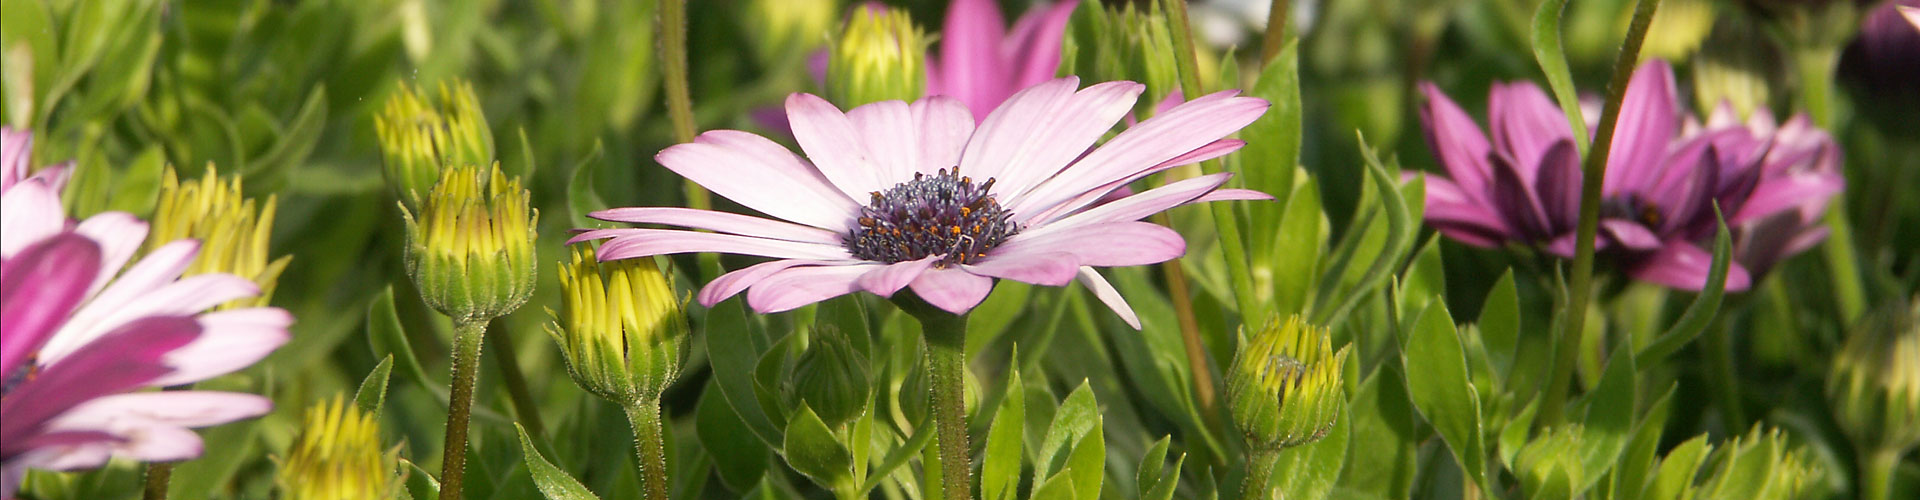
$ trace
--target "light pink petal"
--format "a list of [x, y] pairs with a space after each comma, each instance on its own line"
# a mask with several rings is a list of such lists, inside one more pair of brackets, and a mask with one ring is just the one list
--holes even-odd
[[251, 365], [262, 359], [290, 339], [288, 328], [294, 319], [286, 311], [276, 308], [248, 308], [208, 313], [197, 317], [203, 331], [198, 339], [166, 355], [166, 362], [176, 371], [155, 381], [154, 385], [168, 386], [192, 383], [233, 372]]
[[1165, 227], [1145, 222], [1124, 221], [1081, 225], [1033, 236], [1024, 233], [1018, 234], [992, 251], [994, 256], [1028, 255], [1063, 253], [1074, 255], [1080, 265], [1105, 267], [1153, 264], [1177, 258], [1184, 254], [1185, 243], [1178, 233]]
[[43, 364], [58, 359], [82, 345], [92, 341], [104, 332], [99, 327], [113, 313], [127, 308], [137, 302], [144, 302], [144, 297], [174, 282], [194, 259], [200, 246], [195, 240], [179, 240], [164, 245], [148, 254], [111, 281], [76, 312], [47, 345], [43, 347], [40, 354]]
[[1838, 175], [1805, 173], [1764, 180], [1728, 220], [1729, 225], [1737, 225], [1810, 204], [1822, 205], [1829, 199], [1840, 192], [1844, 182]]
[[6, 236], [0, 239], [0, 258], [10, 258], [28, 245], [65, 230], [66, 220], [58, 192], [43, 182], [36, 180], [22, 181], [0, 197], [0, 233]]
[[1017, 89], [1046, 81], [1054, 76], [1059, 65], [1066, 26], [1079, 2], [1074, 0], [1064, 0], [1047, 7], [1035, 7], [1017, 21], [1008, 38], [1009, 43], [1004, 49], [1010, 52], [1012, 66], [1018, 72], [1011, 84]]
[[[0, 127], [0, 193], [3, 193], [19, 181], [27, 178], [31, 153], [32, 137], [31, 133], [23, 130], [16, 130], [10, 127]], [[0, 498], [12, 497], [9, 493], [1, 496]]]
[[1021, 253], [1009, 255], [997, 255], [979, 263], [963, 265], [965, 271], [979, 275], [1007, 279], [1044, 286], [1064, 286], [1073, 280], [1079, 266], [1077, 257], [1072, 254], [1061, 252], [1052, 253]]
[[85, 296], [88, 284], [100, 273], [101, 250], [95, 242], [79, 235], [61, 234], [43, 241], [0, 263], [0, 332], [0, 374], [15, 374], [30, 355], [44, 345]]
[[915, 294], [923, 300], [941, 309], [954, 314], [964, 314], [980, 303], [990, 292], [993, 286], [993, 279], [985, 276], [976, 275], [957, 268], [929, 269], [914, 280], [910, 285]]
[[58, 429], [110, 428], [117, 423], [131, 421], [146, 424], [193, 428], [212, 426], [264, 415], [272, 409], [271, 401], [259, 395], [216, 391], [183, 390], [179, 391], [143, 392], [110, 395], [95, 399], [73, 408], [50, 423], [50, 427]]
[[927, 256], [929, 257], [911, 261], [904, 261], [885, 265], [871, 270], [861, 275], [856, 282], [859, 288], [883, 297], [890, 297], [899, 290], [905, 287], [944, 256]]
[[1122, 180], [1207, 146], [1242, 128], [1263, 114], [1269, 107], [1267, 102], [1257, 98], [1235, 97], [1236, 91], [1224, 91], [1195, 99], [1128, 129], [1018, 199], [1012, 200], [1009, 206], [1016, 214], [1045, 208], [1115, 181]]
[[783, 312], [860, 290], [856, 282], [860, 276], [878, 268], [880, 264], [859, 264], [857, 265], [796, 267], [780, 271], [757, 282], [749, 289], [747, 297], [748, 303], [755, 311], [763, 314]]
[[1897, 5], [1896, 8], [1900, 13], [1909, 23], [1913, 25], [1916, 30], [1920, 30], [1920, 7], [1911, 7], [1903, 5]]
[[971, 109], [976, 117], [984, 116], [998, 104], [1002, 96], [1007, 95], [1007, 75], [1013, 72], [999, 54], [1005, 28], [1004, 19], [994, 0], [955, 0], [949, 7], [941, 36], [939, 64], [940, 73], [937, 78], [941, 92], [959, 99]]
[[100, 341], [83, 346], [67, 358], [47, 363], [37, 375], [13, 388], [0, 402], [0, 439], [0, 456], [12, 456], [19, 453], [21, 440], [36, 432], [50, 419], [81, 403], [97, 397], [147, 386], [153, 380], [172, 371], [160, 361], [169, 352], [193, 340], [199, 333], [199, 326], [189, 317], [150, 317], [140, 319], [102, 337]]
[[1622, 103], [1602, 188], [1606, 195], [1635, 191], [1654, 179], [1680, 126], [1680, 115], [1672, 70], [1665, 62], [1656, 60], [1646, 63], [1633, 75]]
[[719, 211], [672, 207], [624, 207], [592, 212], [588, 216], [602, 220], [620, 222], [671, 225], [696, 229], [703, 229], [739, 235], [802, 242], [840, 245], [841, 236], [833, 232], [818, 228], [769, 219]]
[[227, 274], [202, 274], [183, 278], [121, 301], [118, 295], [109, 298], [106, 292], [81, 308], [41, 353], [42, 359], [59, 360], [68, 351], [56, 348], [78, 343], [90, 342], [113, 330], [140, 318], [156, 316], [190, 316], [225, 302], [259, 295], [259, 286], [250, 280]]
[[1217, 189], [1193, 200], [1188, 204], [1221, 201], [1266, 201], [1275, 200], [1274, 196], [1260, 191], [1249, 189]]
[[1427, 101], [1419, 109], [1426, 141], [1440, 163], [1467, 198], [1481, 205], [1488, 202], [1485, 194], [1492, 175], [1490, 159], [1491, 146], [1485, 134], [1467, 113], [1431, 82], [1421, 82], [1420, 89]]
[[[1669, 241], [1662, 249], [1643, 261], [1636, 263], [1629, 272], [1635, 279], [1651, 282], [1678, 289], [1699, 290], [1705, 286], [1712, 263], [1712, 255], [1699, 247], [1687, 242]], [[1730, 263], [1725, 285], [1725, 289], [1730, 292], [1744, 291], [1750, 287], [1751, 281], [1748, 271], [1738, 263]]]
[[602, 261], [670, 254], [712, 252], [782, 258], [830, 260], [850, 260], [854, 258], [842, 247], [833, 245], [789, 241], [734, 235], [663, 229], [614, 229], [593, 231], [578, 236], [568, 243], [579, 242], [582, 236], [612, 237], [599, 248], [598, 257]]
[[1084, 224], [1139, 220], [1146, 217], [1192, 201], [1216, 189], [1230, 178], [1231, 173], [1215, 173], [1178, 181], [1060, 218], [1056, 221], [1035, 218], [1031, 223], [1035, 226], [1028, 232], [1039, 234]]
[[90, 217], [78, 225], [75, 231], [100, 243], [102, 250], [102, 268], [107, 271], [99, 275], [89, 288], [89, 294], [97, 292], [116, 274], [127, 264], [143, 243], [148, 233], [148, 224], [131, 214], [124, 212], [105, 212]]
[[845, 265], [852, 261], [830, 261], [791, 259], [784, 259], [761, 263], [727, 273], [708, 283], [699, 293], [697, 298], [703, 306], [710, 307], [729, 298], [777, 272], [797, 266], [830, 265]]
[[1071, 213], [1087, 205], [1096, 205], [1122, 198], [1114, 194], [1127, 189], [1128, 184], [1152, 174], [1176, 167], [1213, 159], [1236, 151], [1245, 145], [1244, 141], [1233, 139], [1222, 139], [1144, 170], [1087, 191], [1058, 203], [1053, 200], [1023, 200], [1031, 207], [1047, 207], [1041, 212], [1014, 213], [1014, 220], [1026, 223], [1037, 220], [1051, 220], [1062, 214]]
[[[854, 109], [866, 127], [857, 126], [855, 119], [820, 97], [803, 93], [789, 95], [786, 106], [796, 140], [817, 169], [850, 200], [866, 200], [871, 192], [879, 191], [910, 178], [905, 167], [915, 147], [909, 107], [902, 101], [888, 101], [873, 103]], [[884, 149], [884, 159], [869, 150], [869, 145]], [[881, 144], [881, 142], [896, 142], [903, 139], [910, 142], [906, 144]]]
[[1607, 218], [1599, 221], [1599, 227], [1606, 232], [1607, 236], [1613, 241], [1628, 249], [1639, 251], [1645, 251], [1659, 248], [1662, 244], [1658, 236], [1649, 229], [1639, 223], [1623, 219]]
[[1455, 183], [1445, 178], [1429, 175], [1425, 182], [1426, 205], [1423, 214], [1427, 223], [1436, 227], [1442, 234], [1471, 245], [1486, 247], [1496, 247], [1506, 240], [1514, 238], [1504, 219], [1490, 208], [1468, 198]]
[[713, 192], [749, 208], [786, 220], [833, 231], [844, 231], [859, 206], [835, 187], [813, 166], [775, 142], [751, 133], [729, 130], [716, 130], [701, 134], [694, 142], [672, 146], [656, 154], [656, 160], [667, 168]]
[[[963, 172], [971, 176], [997, 178], [995, 189], [1003, 203], [1019, 200], [1024, 193], [1065, 169], [1092, 146], [1129, 112], [1145, 86], [1134, 82], [1118, 81], [1095, 84], [1048, 106], [1030, 105], [1031, 100], [1012, 101], [991, 115], [968, 145], [962, 161]], [[1077, 85], [1077, 78], [1069, 77], [1052, 81], [1022, 92], [1022, 96], [1055, 85]]]
[[975, 129], [974, 116], [959, 100], [945, 96], [930, 96], [914, 102], [911, 108], [919, 137], [917, 172], [925, 174], [934, 174], [940, 169], [958, 166], [967, 143]]
[[1092, 292], [1095, 297], [1121, 317], [1127, 324], [1137, 330], [1141, 328], [1141, 324], [1137, 315], [1115, 288], [1091, 267], [1080, 267], [1078, 273], [1078, 280]]

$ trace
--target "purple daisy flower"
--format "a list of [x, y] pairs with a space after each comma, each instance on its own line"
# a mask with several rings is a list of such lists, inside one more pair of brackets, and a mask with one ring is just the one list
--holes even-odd
[[1034, 8], [1021, 17], [1009, 32], [997, 3], [992, 0], [956, 0], [950, 4], [942, 31], [939, 56], [928, 60], [927, 95], [948, 95], [960, 100], [971, 112], [976, 120], [982, 119], [1017, 91], [1053, 79], [1059, 63], [1066, 26], [1078, 2], [1070, 0]]
[[[1730, 269], [1726, 286], [1730, 291], [1749, 288], [1752, 273], [1819, 240], [1822, 234], [1808, 226], [1842, 184], [1836, 171], [1838, 153], [1830, 140], [1801, 117], [1774, 131], [1771, 117], [1760, 116], [1746, 126], [1721, 118], [1695, 132], [1685, 134], [1672, 71], [1665, 62], [1654, 61], [1636, 71], [1627, 89], [1602, 188], [1602, 210], [1596, 249], [1615, 258], [1632, 278], [1681, 289], [1700, 290], [1711, 266], [1711, 254], [1700, 246], [1713, 235], [1716, 203], [1734, 228], [1745, 228], [1738, 260]], [[1581, 162], [1563, 112], [1537, 85], [1524, 83], [1494, 84], [1489, 101], [1492, 141], [1466, 113], [1431, 83], [1421, 84], [1428, 101], [1420, 109], [1427, 140], [1448, 175], [1428, 178], [1426, 220], [1449, 238], [1477, 247], [1532, 246], [1567, 259], [1573, 255], [1582, 184]], [[1769, 231], [1791, 220], [1796, 224], [1791, 232]]]
[[248, 308], [202, 313], [218, 304], [258, 294], [258, 286], [243, 278], [222, 273], [180, 277], [199, 249], [196, 241], [184, 240], [164, 245], [127, 267], [146, 235], [147, 224], [124, 212], [106, 212], [75, 224], [66, 219], [59, 195], [68, 167], [50, 167], [28, 177], [29, 135], [0, 129], [4, 154], [0, 159], [0, 273], [0, 433], [0, 498], [11, 498], [27, 469], [70, 470], [99, 467], [112, 456], [155, 462], [190, 459], [201, 454], [202, 442], [190, 429], [266, 414], [271, 402], [257, 395], [206, 391], [134, 392], [144, 388], [186, 384], [232, 372], [256, 362], [287, 340], [291, 316], [277, 308]]
[[1125, 130], [1097, 148], [1093, 145], [1128, 113], [1145, 86], [1131, 82], [1106, 82], [1078, 90], [1078, 79], [1067, 76], [1016, 93], [977, 126], [963, 102], [946, 96], [868, 104], [844, 113], [818, 96], [794, 93], [786, 106], [805, 159], [765, 138], [744, 132], [718, 129], [662, 151], [656, 158], [662, 165], [731, 200], [774, 218], [670, 207], [617, 208], [590, 214], [602, 220], [667, 225], [714, 231], [624, 228], [585, 231], [569, 242], [606, 239], [598, 256], [610, 260], [676, 253], [720, 252], [778, 259], [731, 272], [708, 283], [697, 298], [710, 306], [746, 289], [748, 305], [763, 313], [783, 311], [861, 290], [888, 297], [909, 286], [918, 297], [950, 313], [966, 313], [986, 296], [997, 278], [1061, 287], [1077, 279], [1137, 329], [1138, 318], [1094, 267], [1154, 264], [1182, 256], [1186, 242], [1173, 230], [1138, 220], [1179, 205], [1204, 201], [1271, 198], [1256, 191], [1218, 188], [1229, 178], [1224, 172], [1191, 178], [1098, 205], [1102, 197], [1149, 174], [1227, 154], [1245, 143], [1227, 137], [1265, 112], [1267, 102], [1228, 91], [1200, 97]]

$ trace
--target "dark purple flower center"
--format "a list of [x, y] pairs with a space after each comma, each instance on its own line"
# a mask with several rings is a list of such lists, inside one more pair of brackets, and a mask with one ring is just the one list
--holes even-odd
[[865, 260], [890, 263], [922, 259], [929, 256], [945, 255], [935, 265], [940, 267], [984, 258], [987, 252], [1019, 231], [1018, 225], [1010, 220], [1011, 213], [1001, 207], [989, 192], [995, 181], [991, 178], [976, 186], [969, 177], [960, 176], [958, 166], [929, 176], [916, 173], [914, 179], [871, 194], [871, 201], [862, 208], [853, 231], [844, 241], [852, 255]]
[[1659, 206], [1636, 194], [1632, 194], [1621, 197], [1616, 197], [1603, 200], [1601, 204], [1601, 213], [1603, 218], [1623, 219], [1636, 221], [1651, 229], [1660, 228], [1665, 219], [1664, 215]]
[[27, 381], [31, 380], [40, 370], [36, 362], [37, 355], [30, 354], [20, 365], [10, 373], [4, 374], [4, 379], [0, 379], [0, 396], [10, 393], [13, 389]]

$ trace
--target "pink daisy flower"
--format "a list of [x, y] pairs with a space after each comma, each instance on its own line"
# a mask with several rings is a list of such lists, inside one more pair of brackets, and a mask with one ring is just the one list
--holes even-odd
[[145, 388], [187, 384], [229, 373], [254, 363], [286, 341], [291, 317], [278, 308], [251, 308], [202, 313], [216, 305], [259, 293], [250, 280], [222, 273], [180, 277], [198, 252], [198, 243], [187, 239], [165, 245], [126, 267], [146, 236], [147, 225], [130, 214], [109, 211], [74, 224], [65, 217], [59, 194], [67, 174], [67, 165], [50, 167], [28, 177], [29, 134], [0, 129], [4, 155], [0, 155], [0, 291], [0, 439], [0, 498], [11, 498], [27, 469], [70, 470], [100, 467], [112, 456], [155, 462], [191, 459], [201, 454], [202, 442], [189, 428], [215, 425], [267, 413], [271, 402], [257, 395], [206, 391], [135, 392]]
[[1152, 173], [1228, 154], [1245, 143], [1226, 137], [1265, 113], [1267, 102], [1228, 91], [1200, 97], [1125, 130], [1097, 148], [1094, 144], [1128, 113], [1145, 86], [1132, 82], [1106, 82], [1078, 90], [1078, 79], [1067, 76], [1017, 92], [977, 126], [963, 102], [946, 96], [868, 104], [844, 113], [818, 96], [792, 94], [786, 107], [804, 158], [763, 137], [740, 131], [716, 130], [662, 151], [656, 158], [662, 165], [720, 195], [772, 218], [672, 207], [615, 208], [590, 214], [603, 220], [707, 230], [625, 228], [584, 231], [569, 242], [606, 239], [599, 252], [602, 261], [679, 253], [719, 252], [777, 259], [731, 272], [708, 283], [697, 298], [710, 306], [745, 290], [749, 306], [762, 313], [785, 311], [858, 290], [889, 297], [905, 288], [944, 311], [963, 315], [987, 296], [997, 278], [1057, 287], [1079, 280], [1136, 329], [1139, 320], [1111, 285], [1092, 268], [1152, 264], [1180, 257], [1187, 248], [1179, 233], [1138, 220], [1179, 205], [1204, 201], [1271, 198], [1250, 190], [1221, 189], [1229, 174], [1204, 175], [1099, 204], [1102, 197]]

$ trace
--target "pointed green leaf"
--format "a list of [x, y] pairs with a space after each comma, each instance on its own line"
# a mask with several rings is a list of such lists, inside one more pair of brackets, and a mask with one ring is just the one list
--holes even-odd
[[539, 491], [549, 500], [574, 500], [599, 499], [593, 493], [564, 471], [550, 463], [536, 450], [523, 427], [515, 423], [525, 463], [532, 478]]
[[1531, 37], [1533, 52], [1573, 132], [1577, 148], [1584, 158], [1587, 152], [1590, 140], [1576, 90], [1573, 83], [1563, 47], [1561, 29], [1562, 14], [1569, 0], [1547, 0], [1540, 3], [1534, 15]]
[[1106, 456], [1103, 429], [1103, 425], [1096, 412], [1096, 418], [1092, 428], [1082, 437], [1071, 452], [1067, 462], [1068, 466], [1063, 472], [1070, 476], [1073, 481], [1076, 500], [1098, 500], [1104, 481], [1104, 465]]
[[1062, 471], [1035, 487], [1030, 497], [1031, 500], [1075, 500], [1076, 489], [1068, 471]]
[[782, 441], [781, 432], [768, 417], [757, 398], [753, 377], [754, 369], [765, 347], [750, 330], [750, 321], [742, 307], [743, 299], [732, 299], [717, 304], [708, 310], [704, 338], [716, 386], [748, 429], [770, 447], [778, 447]]
[[1415, 406], [1439, 433], [1470, 478], [1485, 487], [1485, 458], [1478, 396], [1469, 380], [1464, 350], [1444, 303], [1434, 303], [1414, 324], [1403, 359], [1409, 393]]
[[989, 428], [980, 476], [980, 497], [984, 500], [1000, 500], [1016, 498], [1023, 455], [1023, 433], [1025, 418], [1025, 408], [1020, 377], [1017, 368], [1009, 371], [1005, 393]]
[[1717, 313], [1724, 294], [1726, 277], [1732, 260], [1730, 236], [1723, 219], [1717, 229], [1713, 252], [1713, 258], [1705, 286], [1671, 328], [1665, 332], [1650, 345], [1636, 353], [1636, 358], [1649, 365], [1658, 363], [1697, 337], [1711, 322]]
[[595, 141], [593, 149], [574, 166], [567, 188], [567, 200], [571, 219], [575, 227], [587, 228], [608, 226], [607, 222], [591, 219], [587, 215], [592, 212], [609, 207], [594, 190], [596, 167], [604, 157], [604, 150], [601, 142]]
[[1035, 456], [1034, 478], [1050, 477], [1066, 467], [1071, 450], [1070, 446], [1078, 442], [1100, 422], [1099, 411], [1090, 385], [1084, 381], [1061, 404], [1055, 413]]
[[388, 381], [393, 362], [392, 354], [382, 359], [363, 381], [356, 392], [355, 399], [356, 406], [361, 410], [369, 413], [377, 418], [381, 414], [387, 390]]
[[1494, 367], [1503, 378], [1508, 374], [1516, 355], [1521, 322], [1517, 293], [1513, 272], [1509, 268], [1495, 283], [1483, 303], [1477, 323], [1482, 338]]
[[852, 455], [810, 407], [803, 402], [788, 421], [782, 450], [789, 466], [807, 476], [817, 484], [829, 489], [840, 490], [852, 486]]
[[1366, 378], [1354, 395], [1348, 413], [1351, 423], [1351, 442], [1354, 453], [1348, 459], [1339, 483], [1339, 488], [1382, 498], [1408, 498], [1417, 467], [1417, 450], [1415, 445], [1419, 440], [1414, 409], [1410, 405], [1402, 377], [1389, 365], [1382, 365]]

